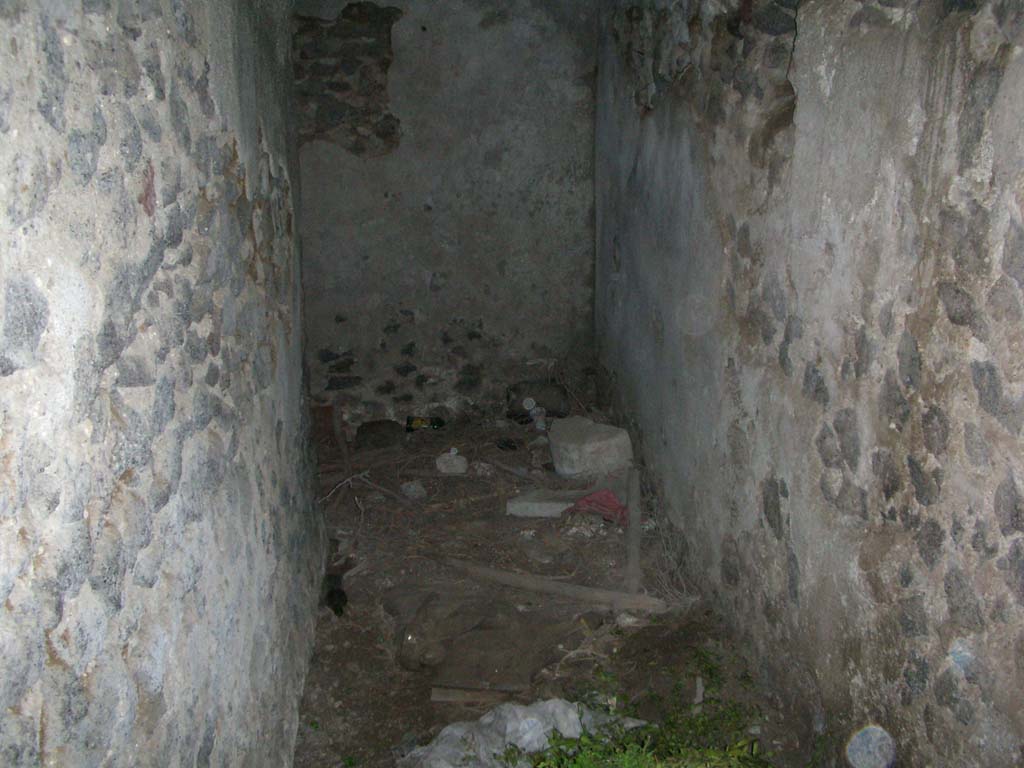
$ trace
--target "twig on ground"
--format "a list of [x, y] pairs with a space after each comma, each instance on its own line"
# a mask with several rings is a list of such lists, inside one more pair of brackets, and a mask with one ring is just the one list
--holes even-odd
[[337, 483], [334, 486], [326, 495], [318, 499], [318, 503], [324, 503], [333, 496], [336, 491], [344, 487], [351, 487], [354, 480], [365, 480], [365, 476], [368, 474], [369, 470], [364, 471], [364, 472], [352, 475]]
[[609, 656], [591, 648], [580, 647], [565, 654], [556, 664], [552, 673], [556, 676], [560, 676], [563, 664], [581, 661], [601, 661], [608, 662]]
[[365, 470], [361, 472], [348, 477], [334, 485], [330, 492], [318, 500], [319, 503], [323, 503], [332, 497], [336, 491], [343, 487], [347, 487], [351, 488], [353, 483], [358, 481], [388, 496], [404, 506], [410, 506], [411, 502], [406, 498], [395, 492], [370, 480], [368, 477], [370, 470]]

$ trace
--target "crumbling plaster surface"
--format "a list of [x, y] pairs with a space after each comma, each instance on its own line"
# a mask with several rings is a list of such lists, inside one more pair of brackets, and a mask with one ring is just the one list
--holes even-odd
[[642, 452], [677, 531], [685, 568], [749, 646], [763, 676], [791, 690], [811, 725], [828, 738], [875, 720], [895, 734], [903, 765], [1019, 766], [1024, 732], [1024, 501], [1020, 433], [1024, 414], [1021, 288], [1024, 281], [1024, 156], [1019, 119], [1024, 109], [1024, 14], [1014, 2], [655, 2], [605, 3], [601, 19], [597, 123], [597, 334], [600, 358], [641, 437]]
[[[361, 68], [351, 63], [355, 87], [330, 105], [332, 115], [351, 108], [365, 116], [366, 149], [320, 137], [302, 144], [303, 242], [309, 365], [316, 399], [336, 405], [347, 422], [446, 407], [455, 409], [501, 396], [507, 383], [530, 371], [523, 362], [567, 358], [584, 365], [592, 353], [593, 235], [593, 128], [594, 14], [587, 2], [570, 3], [571, 9], [525, 0], [506, 3], [472, 0], [438, 3], [398, 0], [387, 5], [401, 13], [390, 29], [390, 52], [381, 33], [351, 40], [349, 52], [335, 35], [321, 47], [330, 54], [315, 65], [345, 67], [356, 55], [365, 57]], [[367, 104], [366, 95], [379, 92], [358, 84], [368, 78], [380, 79], [386, 71], [385, 104]], [[298, 10], [335, 19], [344, 3], [303, 3]], [[311, 50], [308, 22], [295, 55]], [[313, 94], [307, 75], [313, 66], [302, 68], [303, 89]], [[391, 63], [383, 67], [367, 59], [386, 55]], [[379, 119], [392, 114], [400, 125]]]
[[288, 161], [289, 3], [268, 1], [88, 0], [78, 3], [0, 1], [0, 456], [0, 763], [6, 766], [249, 766], [289, 764], [322, 564], [323, 527], [312, 501], [303, 375], [300, 282], [293, 204], [294, 169]]

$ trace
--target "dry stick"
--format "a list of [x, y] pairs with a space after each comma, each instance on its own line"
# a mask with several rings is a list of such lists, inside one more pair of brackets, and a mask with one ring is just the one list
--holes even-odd
[[343, 433], [339, 434], [337, 430], [335, 432], [336, 441], [339, 445], [341, 456], [342, 465], [347, 474], [351, 474], [352, 470], [352, 465], [351, 456], [347, 439]]
[[587, 413], [588, 409], [569, 382], [569, 377], [562, 368], [556, 375], [556, 380], [564, 387], [571, 398], [576, 401], [577, 406], [581, 409], [583, 413]]
[[337, 483], [329, 492], [318, 500], [319, 504], [325, 502], [338, 490], [343, 487], [351, 487], [352, 482], [357, 479], [364, 479], [363, 476], [367, 474], [368, 470], [359, 474], [350, 476]]
[[470, 504], [491, 499], [498, 498], [503, 495], [499, 492], [463, 497], [435, 502], [430, 503], [425, 508], [429, 510], [442, 508], [451, 506], [454, 509], [460, 509]]
[[640, 592], [642, 575], [641, 570], [640, 552], [641, 544], [641, 514], [642, 510], [639, 471], [634, 468], [629, 471], [628, 486], [628, 515], [627, 538], [627, 559], [625, 580], [627, 592], [636, 594]]
[[319, 499], [320, 504], [326, 501], [338, 490], [343, 487], [351, 487], [352, 483], [357, 480], [378, 491], [392, 498], [404, 506], [411, 506], [411, 502], [404, 497], [368, 479], [369, 469], [358, 474], [350, 476], [339, 482], [324, 496]]
[[670, 609], [669, 605], [661, 599], [645, 595], [636, 595], [617, 591], [563, 583], [530, 574], [522, 574], [499, 570], [455, 559], [448, 558], [444, 561], [449, 565], [464, 571], [474, 577], [516, 588], [589, 602], [604, 604], [615, 610], [632, 610], [653, 613], [665, 613]]

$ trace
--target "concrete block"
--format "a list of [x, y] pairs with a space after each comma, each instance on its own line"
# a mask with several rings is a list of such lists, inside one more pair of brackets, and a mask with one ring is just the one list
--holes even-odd
[[580, 491], [566, 490], [535, 489], [508, 500], [506, 506], [507, 514], [518, 517], [533, 518], [559, 518], [565, 510], [572, 506], [584, 493]]
[[626, 430], [606, 424], [601, 424], [582, 417], [572, 417], [554, 421], [549, 432], [550, 446], [556, 472], [563, 477], [593, 476], [617, 472], [631, 465], [633, 456], [630, 438]]

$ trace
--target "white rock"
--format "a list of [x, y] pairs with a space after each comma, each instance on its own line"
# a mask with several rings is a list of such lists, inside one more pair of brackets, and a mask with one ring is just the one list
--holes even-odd
[[485, 462], [481, 462], [474, 462], [470, 465], [470, 469], [473, 475], [481, 477], [493, 477], [495, 474], [495, 468], [490, 464]]
[[502, 758], [508, 747], [514, 746], [526, 753], [535, 753], [548, 748], [551, 732], [556, 731], [566, 738], [577, 739], [586, 731], [593, 732], [617, 722], [627, 729], [641, 726], [644, 722], [627, 718], [621, 718], [590, 710], [583, 706], [559, 699], [551, 699], [526, 706], [517, 704], [502, 704], [476, 721], [455, 723], [444, 728], [429, 745], [415, 749], [397, 763], [402, 768], [503, 768], [508, 765]]
[[621, 628], [634, 628], [646, 625], [647, 622], [627, 612], [622, 612], [616, 615], [615, 620], [616, 625]]
[[414, 480], [408, 482], [402, 483], [400, 487], [403, 494], [407, 497], [414, 500], [420, 500], [426, 498], [427, 492], [422, 482], [418, 480]]
[[466, 474], [469, 466], [469, 461], [465, 457], [458, 454], [457, 449], [453, 448], [448, 452], [444, 453], [437, 457], [435, 461], [436, 467], [440, 473], [450, 475], [459, 475]]
[[703, 703], [705, 691], [704, 684], [702, 677], [698, 675], [696, 678], [695, 687], [695, 692], [693, 702], [694, 705], [699, 705]]
[[566, 491], [543, 489], [535, 489], [509, 499], [506, 504], [507, 514], [518, 517], [527, 518], [559, 518], [565, 510], [572, 506], [581, 496], [580, 491]]
[[627, 431], [610, 425], [597, 423], [582, 417], [572, 417], [554, 421], [549, 432], [550, 448], [556, 472], [563, 477], [591, 476], [614, 473], [631, 465], [633, 457], [631, 442]]
[[851, 768], [891, 768], [895, 763], [897, 754], [895, 742], [889, 733], [882, 727], [875, 725], [868, 725], [860, 730], [851, 737], [846, 748], [846, 756]]

